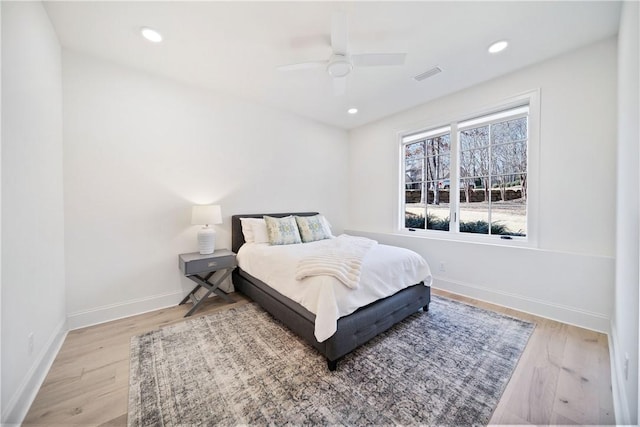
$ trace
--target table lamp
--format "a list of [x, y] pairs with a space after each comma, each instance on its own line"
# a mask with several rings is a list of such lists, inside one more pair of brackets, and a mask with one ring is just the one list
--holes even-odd
[[215, 230], [209, 226], [212, 224], [221, 224], [222, 222], [221, 209], [219, 205], [195, 205], [192, 210], [192, 225], [205, 225], [198, 232], [197, 236], [199, 251], [200, 254], [212, 254], [215, 249]]

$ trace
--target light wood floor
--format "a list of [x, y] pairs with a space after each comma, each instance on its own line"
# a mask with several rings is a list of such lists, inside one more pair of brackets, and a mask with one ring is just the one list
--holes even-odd
[[[433, 294], [438, 294], [534, 322], [537, 326], [491, 420], [491, 424], [614, 424], [608, 348], [606, 335], [448, 293], [443, 291], [433, 290]], [[126, 425], [128, 397], [129, 345], [130, 337], [170, 324], [183, 321], [183, 315], [190, 308], [188, 304], [144, 314], [70, 332], [49, 373], [25, 419], [24, 425], [78, 425], [115, 426]], [[227, 304], [212, 297], [194, 316], [199, 316], [245, 304], [247, 300], [238, 294], [232, 294], [237, 303]]]

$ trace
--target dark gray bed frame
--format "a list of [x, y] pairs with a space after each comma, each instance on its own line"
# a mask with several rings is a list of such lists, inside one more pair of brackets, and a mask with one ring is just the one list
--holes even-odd
[[[327, 340], [319, 343], [314, 336], [315, 322], [315, 315], [296, 302], [284, 296], [261, 281], [250, 275], [238, 267], [234, 270], [232, 278], [235, 289], [247, 296], [301, 337], [326, 357], [329, 370], [334, 371], [337, 367], [338, 360], [356, 348], [422, 308], [427, 312], [430, 301], [430, 288], [421, 283], [406, 288], [389, 297], [379, 300], [359, 309], [353, 313], [338, 319], [337, 332]], [[265, 215], [280, 217], [291, 215], [306, 216], [317, 215], [315, 211], [301, 213], [232, 215], [232, 250], [236, 253], [245, 242], [242, 231], [240, 218], [261, 218]]]

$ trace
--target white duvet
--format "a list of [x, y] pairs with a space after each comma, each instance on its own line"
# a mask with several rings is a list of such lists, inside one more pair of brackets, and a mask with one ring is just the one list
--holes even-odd
[[377, 300], [391, 295], [404, 288], [423, 281], [425, 285], [430, 285], [432, 280], [430, 269], [426, 261], [419, 254], [407, 249], [379, 244], [372, 247], [363, 258], [360, 285], [354, 289], [348, 287], [334, 277], [326, 276], [315, 276], [296, 281], [295, 276], [299, 261], [317, 252], [317, 248], [323, 248], [330, 252], [335, 239], [327, 239], [314, 242], [289, 245], [271, 245], [264, 243], [245, 243], [238, 252], [237, 261], [240, 268], [273, 288], [285, 296], [300, 304], [316, 316], [315, 327], [315, 338], [322, 343], [336, 332], [338, 319], [351, 313], [359, 308]]

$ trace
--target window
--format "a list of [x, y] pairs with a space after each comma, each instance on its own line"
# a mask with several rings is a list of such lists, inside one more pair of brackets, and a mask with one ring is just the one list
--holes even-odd
[[451, 137], [450, 128], [447, 127], [418, 135], [419, 140], [414, 142], [415, 138], [407, 138], [404, 148], [405, 156], [405, 192], [406, 202], [405, 209], [406, 213], [405, 226], [409, 228], [426, 228], [433, 229], [436, 222], [441, 230], [449, 230], [449, 220], [450, 210], [448, 193], [439, 191], [450, 187], [449, 183], [451, 159]]
[[402, 152], [401, 208], [403, 223], [401, 228], [411, 231], [427, 230], [437, 232], [442, 236], [452, 235], [463, 236], [477, 235], [494, 236], [510, 240], [526, 240], [528, 233], [528, 205], [530, 130], [530, 104], [528, 99], [514, 106], [499, 108], [487, 114], [402, 136], [401, 140]]

